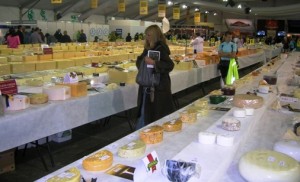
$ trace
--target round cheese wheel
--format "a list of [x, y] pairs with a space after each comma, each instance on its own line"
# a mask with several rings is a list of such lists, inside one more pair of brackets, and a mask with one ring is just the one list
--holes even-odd
[[151, 126], [145, 129], [140, 132], [140, 139], [146, 143], [147, 144], [153, 144], [161, 142], [163, 139], [163, 129], [164, 131], [163, 127], [162, 127], [158, 125], [153, 125], [155, 126]]
[[253, 95], [243, 94], [238, 94], [233, 97], [233, 104], [235, 107], [244, 108], [246, 107], [251, 108], [258, 108], [262, 107], [264, 101], [262, 97]]
[[119, 156], [125, 158], [134, 158], [143, 156], [145, 152], [146, 148], [146, 146], [144, 142], [140, 140], [135, 140], [119, 148], [118, 153]]
[[40, 94], [33, 94], [29, 96], [30, 100], [30, 104], [40, 104], [47, 103], [48, 101], [48, 95], [43, 93], [38, 93]]
[[113, 155], [110, 151], [106, 150], [102, 150], [102, 151], [97, 152], [88, 157], [84, 159], [82, 165], [85, 170], [90, 171], [101, 171], [107, 169], [112, 165], [113, 161]]
[[285, 154], [279, 152], [267, 150], [256, 150], [247, 153], [243, 156], [241, 158], [239, 162], [239, 171], [242, 177], [246, 179], [247, 181], [252, 182], [298, 182], [300, 181], [300, 166], [298, 162], [294, 159]]
[[283, 140], [276, 142], [273, 148], [274, 150], [285, 154], [288, 155], [293, 158], [300, 162], [300, 141], [292, 140]]
[[192, 123], [196, 122], [197, 118], [197, 113], [194, 109], [192, 112], [192, 110], [190, 111], [184, 111], [180, 113], [180, 120], [185, 123]]
[[222, 122], [222, 128], [229, 131], [236, 131], [240, 130], [241, 124], [242, 123], [238, 120], [234, 118], [225, 118]]
[[57, 175], [48, 179], [47, 182], [80, 182], [81, 180], [81, 176], [80, 171], [75, 167], [73, 167], [68, 170], [64, 171], [64, 172]]
[[164, 123], [162, 126], [164, 129], [164, 131], [170, 132], [179, 131], [182, 129], [182, 122], [179, 118], [178, 120], [169, 121]]

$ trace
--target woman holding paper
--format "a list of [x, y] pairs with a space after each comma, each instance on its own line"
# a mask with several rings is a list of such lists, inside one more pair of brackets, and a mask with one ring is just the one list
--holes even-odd
[[169, 74], [173, 69], [174, 65], [173, 61], [169, 58], [170, 50], [166, 42], [166, 40], [160, 28], [156, 25], [152, 25], [147, 27], [145, 31], [145, 37], [144, 50], [142, 54], [138, 56], [136, 65], [139, 70], [142, 60], [147, 64], [147, 68], [153, 69], [153, 72], [160, 74], [159, 85], [152, 87], [146, 87], [139, 84], [138, 99], [138, 118], [137, 122], [136, 129], [139, 129], [148, 124], [153, 122], [173, 112], [174, 108], [172, 97], [171, 88], [171, 80]]

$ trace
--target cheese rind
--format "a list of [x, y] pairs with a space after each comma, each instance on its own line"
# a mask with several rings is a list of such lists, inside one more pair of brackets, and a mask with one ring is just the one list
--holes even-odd
[[73, 167], [68, 170], [53, 177], [48, 179], [47, 182], [80, 182], [81, 177], [80, 172], [76, 167]]
[[233, 104], [235, 107], [244, 108], [244, 107], [255, 108], [255, 109], [258, 108], [262, 107], [262, 106], [264, 102], [263, 98], [258, 96], [245, 94], [238, 94], [233, 97]]
[[119, 148], [118, 153], [119, 156], [123, 158], [135, 158], [143, 156], [145, 152], [146, 148], [146, 146], [144, 142], [140, 140], [135, 140]]
[[286, 181], [293, 182], [300, 182], [300, 164], [294, 159], [290, 157], [285, 154], [279, 152], [267, 150], [256, 150], [247, 153], [240, 159], [239, 164], [239, 172], [247, 181], [252, 182], [288, 182]]
[[140, 136], [141, 140], [145, 142], [147, 144], [153, 144], [161, 142], [163, 139], [163, 127], [162, 127], [158, 125], [153, 125], [155, 126], [150, 126], [149, 128], [145, 129], [144, 130], [140, 132]]
[[182, 121], [179, 119], [177, 120], [165, 122], [162, 126], [164, 129], [164, 131], [170, 132], [179, 131], [182, 129]]
[[84, 159], [82, 164], [84, 169], [88, 171], [101, 171], [107, 169], [112, 165], [113, 161], [113, 155], [110, 151], [106, 150], [102, 150]]

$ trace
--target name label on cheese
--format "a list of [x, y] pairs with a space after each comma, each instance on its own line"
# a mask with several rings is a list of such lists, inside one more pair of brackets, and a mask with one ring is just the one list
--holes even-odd
[[56, 177], [63, 178], [69, 178], [69, 179], [74, 177], [76, 175], [74, 173], [64, 172], [60, 174]]
[[102, 160], [105, 160], [109, 158], [109, 156], [107, 155], [103, 155], [105, 156], [102, 156], [98, 159]]
[[151, 129], [146, 129], [142, 132], [147, 132], [151, 131]]

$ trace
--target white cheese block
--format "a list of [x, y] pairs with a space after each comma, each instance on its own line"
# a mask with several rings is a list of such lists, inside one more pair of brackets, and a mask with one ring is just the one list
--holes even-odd
[[48, 179], [47, 182], [80, 182], [81, 176], [80, 172], [76, 167], [72, 167], [72, 168], [57, 175]]
[[240, 130], [241, 124], [242, 123], [238, 120], [234, 118], [224, 118], [222, 122], [222, 128], [229, 131], [236, 131]]
[[119, 156], [125, 158], [135, 158], [143, 156], [145, 152], [146, 148], [146, 146], [144, 142], [140, 140], [135, 140], [119, 148], [118, 153]]
[[273, 148], [274, 150], [285, 154], [288, 155], [293, 158], [299, 162], [300, 162], [300, 141], [292, 140], [282, 140], [277, 142], [276, 142]]
[[252, 116], [254, 113], [254, 109], [252, 108], [244, 108], [246, 115], [247, 116]]
[[270, 86], [266, 85], [259, 85], [258, 90], [258, 92], [265, 94], [268, 94], [269, 92]]
[[20, 110], [28, 108], [30, 104], [30, 100], [29, 100], [28, 96], [22, 95], [12, 95], [14, 96], [10, 96], [8, 100], [9, 106], [5, 109], [10, 110]]
[[240, 160], [239, 163], [239, 171], [242, 177], [246, 179], [247, 181], [252, 182], [298, 182], [300, 181], [300, 166], [298, 162], [294, 159], [285, 154], [274, 151], [266, 150], [257, 150], [246, 153]]
[[241, 109], [237, 108], [233, 110], [233, 116], [238, 118], [242, 118], [246, 116], [246, 111], [243, 109]]
[[44, 87], [43, 89], [43, 93], [47, 94], [48, 95], [48, 99], [51, 100], [65, 100], [70, 98], [71, 96], [71, 92], [70, 87], [66, 86], [59, 85], [55, 85], [55, 86]]
[[220, 134], [218, 135], [217, 136], [217, 144], [221, 146], [226, 146], [228, 147], [233, 145], [234, 141], [234, 136], [230, 135], [224, 135]]
[[216, 134], [211, 132], [209, 132], [203, 131], [205, 132], [200, 132], [198, 135], [198, 139], [199, 143], [206, 144], [214, 144], [216, 140]]

